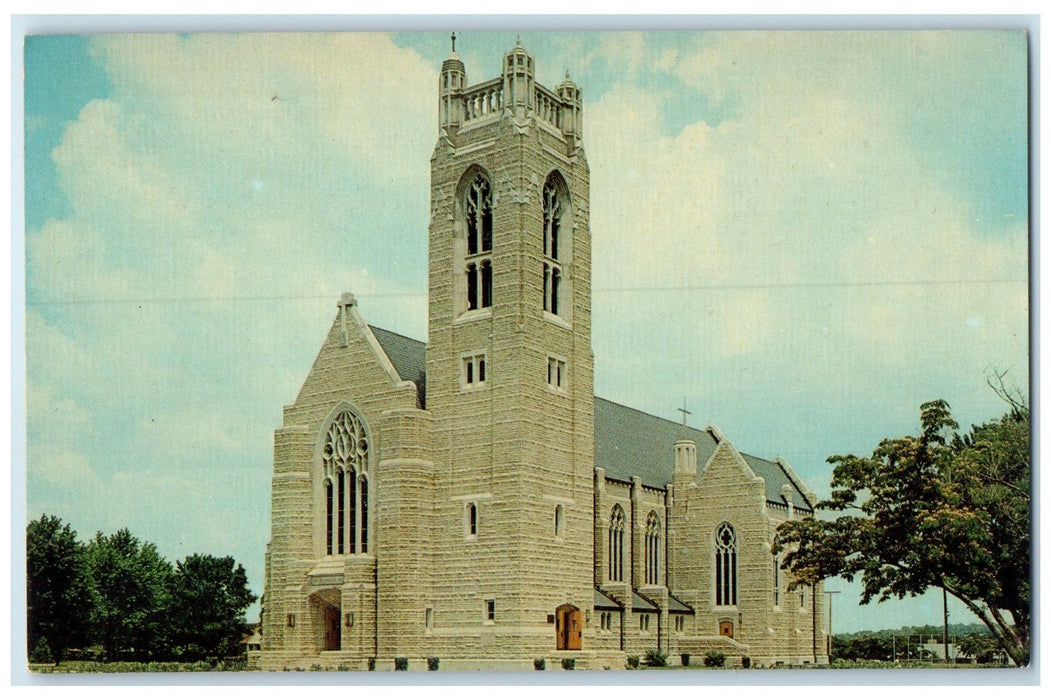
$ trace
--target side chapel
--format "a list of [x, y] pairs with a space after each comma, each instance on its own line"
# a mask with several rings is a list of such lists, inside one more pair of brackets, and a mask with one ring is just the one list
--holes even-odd
[[578, 668], [624, 668], [628, 658], [659, 649], [675, 664], [685, 652], [699, 664], [708, 651], [722, 651], [731, 665], [826, 664], [822, 586], [788, 591], [788, 575], [770, 549], [779, 522], [813, 515], [815, 498], [787, 462], [743, 454], [715, 427], [699, 430], [594, 396], [591, 336], [591, 239], [588, 220], [589, 172], [582, 144], [582, 91], [568, 78], [553, 90], [535, 82], [534, 58], [519, 44], [504, 57], [499, 76], [471, 87], [456, 51], [442, 64], [439, 80], [439, 132], [431, 163], [431, 219], [429, 229], [429, 323], [426, 343], [367, 325], [352, 294], [342, 295], [336, 318], [298, 395], [275, 432], [270, 541], [267, 550], [261, 650], [256, 660], [262, 669], [392, 669], [399, 658], [418, 671], [436, 656], [442, 669], [529, 670], [538, 658], [554, 669], [570, 657]]

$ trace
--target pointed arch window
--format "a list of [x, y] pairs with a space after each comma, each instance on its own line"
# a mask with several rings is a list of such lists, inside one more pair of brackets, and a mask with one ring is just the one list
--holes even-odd
[[647, 519], [646, 532], [646, 553], [645, 580], [647, 585], [659, 585], [660, 577], [661, 523], [655, 511], [651, 511]]
[[731, 524], [723, 522], [717, 529], [715, 535], [715, 568], [716, 606], [732, 606], [737, 604], [737, 548], [736, 533]]
[[564, 193], [564, 185], [556, 173], [548, 177], [542, 190], [544, 255], [543, 272], [543, 310], [558, 316], [561, 312], [562, 285], [565, 241], [563, 236], [567, 197]]
[[478, 172], [465, 192], [464, 212], [467, 246], [465, 265], [467, 302], [466, 309], [471, 310], [490, 307], [492, 303], [492, 246], [493, 226], [492, 193], [490, 182], [484, 174]]
[[325, 502], [326, 524], [325, 532], [326, 554], [368, 553], [368, 480], [369, 442], [363, 423], [348, 409], [338, 414], [327, 429], [322, 452], [322, 458], [325, 486]]
[[611, 512], [609, 530], [609, 581], [624, 581], [623, 563], [625, 518], [623, 510], [619, 504], [614, 506]]

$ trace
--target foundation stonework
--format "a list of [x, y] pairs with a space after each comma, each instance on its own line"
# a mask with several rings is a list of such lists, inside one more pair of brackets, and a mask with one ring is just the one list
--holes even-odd
[[[743, 455], [717, 429], [697, 430], [594, 397], [591, 337], [591, 239], [588, 216], [589, 172], [582, 144], [582, 93], [568, 78], [553, 91], [534, 81], [533, 57], [518, 45], [504, 57], [500, 77], [472, 86], [456, 53], [444, 62], [439, 79], [439, 136], [431, 160], [428, 343], [367, 325], [352, 295], [345, 293], [312, 369], [274, 437], [274, 469], [259, 662], [262, 669], [392, 670], [396, 659], [407, 658], [410, 670], [426, 670], [428, 657], [439, 657], [442, 670], [530, 670], [539, 658], [552, 670], [569, 657], [578, 669], [624, 668], [628, 658], [659, 649], [674, 663], [686, 652], [700, 665], [707, 651], [723, 651], [731, 665], [826, 664], [822, 589], [788, 592], [788, 573], [776, 577], [770, 549], [778, 522], [813, 515], [814, 497], [785, 462]], [[353, 437], [337, 436], [339, 425], [353, 426]], [[717, 538], [732, 531], [731, 549]]]

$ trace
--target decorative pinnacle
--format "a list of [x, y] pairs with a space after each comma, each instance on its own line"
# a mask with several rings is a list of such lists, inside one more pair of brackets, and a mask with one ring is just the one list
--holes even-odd
[[451, 37], [452, 53], [455, 53], [455, 48], [456, 36], [455, 32], [451, 32]]

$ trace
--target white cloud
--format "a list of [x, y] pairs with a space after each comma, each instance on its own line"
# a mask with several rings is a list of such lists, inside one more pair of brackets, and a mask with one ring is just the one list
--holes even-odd
[[[952, 364], [986, 350], [994, 361], [996, 335], [1025, 327], [1026, 230], [1001, 238], [987, 236], [961, 220], [962, 203], [945, 190], [938, 162], [932, 162], [898, 131], [899, 122], [877, 95], [886, 86], [846, 84], [850, 75], [866, 74], [855, 57], [831, 65], [825, 61], [844, 38], [814, 42], [812, 37], [755, 35], [718, 38], [661, 63], [715, 100], [736, 102], [733, 117], [713, 126], [697, 122], [670, 136], [661, 132], [662, 93], [636, 87], [615, 88], [589, 109], [589, 144], [593, 174], [592, 222], [595, 233], [595, 285], [600, 309], [604, 287], [677, 290], [636, 295], [638, 303], [622, 311], [642, 323], [678, 302], [714, 312], [682, 319], [696, 334], [679, 336], [727, 357], [782, 347], [796, 338], [819, 339], [832, 327], [850, 346], [825, 347], [830, 356], [813, 358], [817, 368], [844, 361], [889, 366], [934, 356]], [[1015, 285], [900, 286], [902, 282], [977, 281], [1015, 279]], [[963, 318], [987, 318], [986, 337], [976, 345], [974, 324], [964, 334]], [[1007, 356], [1024, 356], [1025, 338], [1013, 338]]]
[[93, 490], [98, 487], [98, 479], [85, 454], [54, 446], [49, 440], [48, 444], [30, 446], [27, 452], [27, 461], [28, 471], [34, 479], [39, 479], [64, 491], [81, 492], [81, 496], [84, 489]]
[[187, 37], [171, 35], [112, 35], [96, 39], [117, 95], [135, 95], [151, 112], [167, 113], [186, 142], [178, 144], [192, 153], [226, 153], [242, 156], [247, 167], [290, 157], [307, 161], [322, 157], [364, 165], [361, 171], [383, 181], [426, 183], [426, 172], [417, 165], [433, 145], [433, 129], [437, 119], [435, 93], [437, 70], [412, 50], [397, 48], [387, 35], [373, 34], [197, 34]]
[[94, 429], [95, 424], [91, 413], [71, 399], [57, 397], [54, 390], [47, 386], [32, 385], [27, 388], [27, 415], [33, 418], [28, 430], [38, 434], [55, 436], [61, 441], [66, 435], [88, 432]]

